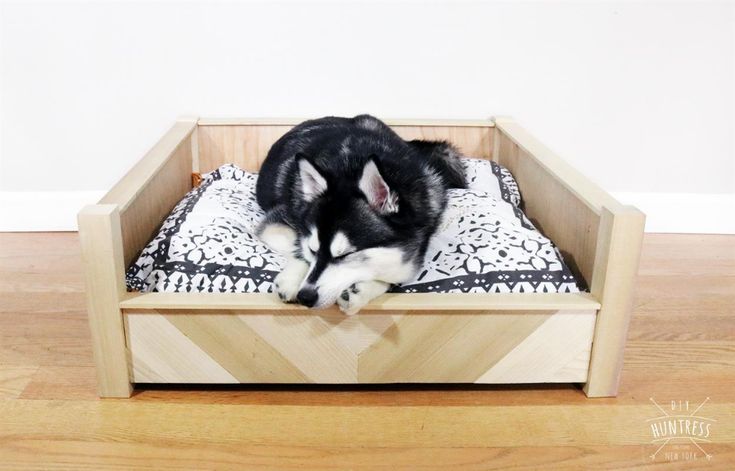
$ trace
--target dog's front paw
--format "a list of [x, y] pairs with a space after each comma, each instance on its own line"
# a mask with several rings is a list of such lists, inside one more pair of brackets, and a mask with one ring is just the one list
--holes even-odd
[[359, 295], [359, 289], [358, 284], [354, 284], [342, 292], [337, 300], [337, 303], [342, 311], [347, 315], [355, 315], [366, 303]]
[[294, 284], [292, 278], [282, 272], [274, 279], [275, 290], [281, 301], [288, 303], [292, 303], [296, 302], [296, 297], [300, 284]]
[[347, 315], [354, 315], [374, 298], [386, 292], [389, 286], [387, 283], [376, 281], [368, 281], [364, 282], [359, 282], [354, 284], [342, 292], [337, 300], [337, 303], [342, 311]]
[[296, 297], [305, 275], [308, 269], [308, 265], [304, 262], [299, 260], [293, 260], [288, 262], [282, 271], [278, 274], [274, 280], [274, 287], [277, 294], [281, 300], [286, 303], [292, 303], [296, 302]]

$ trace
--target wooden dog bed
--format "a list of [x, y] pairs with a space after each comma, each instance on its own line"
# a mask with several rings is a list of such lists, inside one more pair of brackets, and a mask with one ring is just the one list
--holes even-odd
[[614, 396], [617, 392], [645, 217], [638, 209], [622, 205], [559, 158], [510, 118], [481, 121], [386, 121], [404, 138], [446, 139], [458, 146], [465, 155], [495, 160], [511, 170], [519, 185], [527, 217], [557, 245], [575, 274], [589, 286], [589, 293], [517, 294], [385, 294], [354, 317], [346, 317], [336, 309], [312, 310], [281, 303], [275, 294], [126, 293], [124, 273], [178, 201], [190, 190], [197, 176], [228, 162], [256, 172], [272, 143], [301, 120], [181, 118], [98, 204], [85, 207], [79, 214], [79, 229], [85, 268], [88, 307], [100, 397], [129, 397], [136, 383], [582, 383], [589, 397]]

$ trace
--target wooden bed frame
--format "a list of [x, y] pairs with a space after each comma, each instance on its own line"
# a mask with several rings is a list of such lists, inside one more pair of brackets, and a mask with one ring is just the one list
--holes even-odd
[[85, 269], [88, 307], [100, 397], [129, 397], [135, 383], [563, 383], [582, 383], [588, 397], [613, 396], [617, 393], [644, 225], [644, 215], [634, 207], [623, 206], [548, 149], [510, 118], [474, 121], [386, 121], [404, 138], [448, 139], [469, 156], [492, 159], [509, 168], [519, 184], [527, 216], [559, 247], [571, 269], [589, 286], [589, 293], [567, 294], [385, 294], [354, 317], [346, 317], [335, 308], [316, 311], [281, 303], [274, 294], [126, 293], [124, 273], [178, 201], [192, 188], [193, 175], [213, 170], [224, 163], [234, 163], [248, 170], [257, 170], [272, 143], [300, 120], [181, 118], [98, 204], [85, 207], [79, 214], [79, 230]]

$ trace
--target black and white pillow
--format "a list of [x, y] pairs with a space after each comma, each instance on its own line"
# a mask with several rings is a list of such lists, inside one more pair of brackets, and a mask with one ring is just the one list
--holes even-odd
[[255, 236], [256, 227], [264, 215], [255, 198], [257, 175], [240, 169], [233, 165], [225, 165], [203, 177], [200, 186], [190, 191], [175, 208], [163, 224], [158, 234], [145, 248], [138, 259], [128, 270], [126, 278], [128, 289], [135, 291], [181, 292], [271, 292], [273, 279], [283, 267], [284, 260], [281, 255], [272, 251]]
[[450, 292], [491, 293], [514, 292], [522, 293], [535, 292], [579, 292], [574, 279], [552, 242], [532, 227], [519, 209], [482, 191], [468, 189], [464, 190], [450, 190], [448, 205], [437, 233], [431, 239], [423, 267], [414, 279], [392, 290], [398, 292]]
[[[574, 278], [552, 243], [536, 230], [520, 209], [521, 197], [516, 183], [509, 171], [494, 162], [477, 159], [463, 159], [469, 183], [469, 189], [450, 190], [448, 206], [439, 229], [432, 239], [422, 268], [411, 282], [392, 287], [395, 292], [579, 292]], [[284, 264], [283, 256], [272, 251], [253, 234], [264, 214], [254, 198], [257, 175], [228, 164], [203, 176], [202, 184], [188, 193], [165, 221], [156, 237], [147, 245], [136, 262], [128, 270], [126, 278], [128, 289], [134, 291], [184, 292], [271, 292], [273, 280]]]

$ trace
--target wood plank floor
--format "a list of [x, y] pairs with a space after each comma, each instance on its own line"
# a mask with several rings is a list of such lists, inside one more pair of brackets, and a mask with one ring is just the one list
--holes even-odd
[[[98, 400], [95, 393], [94, 372], [83, 298], [83, 288], [77, 235], [70, 233], [0, 234], [0, 469], [325, 469], [384, 468], [537, 469], [541, 468], [678, 469], [735, 469], [735, 236], [646, 235], [620, 393], [618, 398], [588, 400], [575, 386], [496, 387], [346, 388], [231, 388], [158, 388], [139, 391], [129, 400]], [[660, 415], [651, 398], [668, 411], [673, 401], [690, 401], [690, 411], [707, 401], [697, 414], [714, 420], [708, 443], [669, 443], [651, 458], [659, 446], [653, 444], [649, 419]]]

